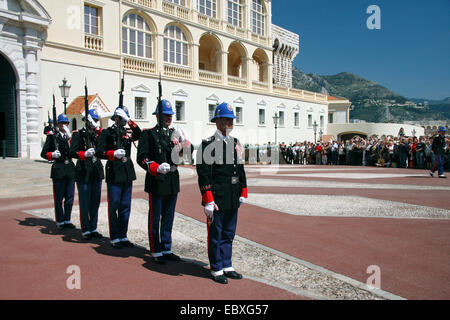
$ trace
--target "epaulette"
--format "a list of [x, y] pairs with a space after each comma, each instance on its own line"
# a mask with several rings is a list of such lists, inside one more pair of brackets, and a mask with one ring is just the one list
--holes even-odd
[[208, 138], [203, 140], [203, 142], [210, 143], [214, 141], [215, 140], [215, 136], [212, 136]]

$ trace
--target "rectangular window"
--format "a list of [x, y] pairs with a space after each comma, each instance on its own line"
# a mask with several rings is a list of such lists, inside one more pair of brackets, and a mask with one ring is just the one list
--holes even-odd
[[334, 114], [332, 113], [331, 112], [328, 116], [328, 123], [332, 124], [334, 121]]
[[265, 109], [259, 109], [259, 125], [265, 125]]
[[217, 105], [215, 104], [209, 104], [208, 107], [209, 114], [209, 118], [208, 121], [210, 122], [213, 117], [214, 117], [214, 113]]
[[126, 28], [122, 28], [122, 52], [126, 54], [128, 53], [128, 33]]
[[243, 124], [243, 108], [241, 107], [236, 107], [236, 124]]
[[84, 7], [84, 29], [85, 33], [91, 34], [94, 35], [100, 35], [100, 13], [101, 9], [100, 8], [85, 4]]
[[235, 26], [240, 27], [242, 27], [242, 7], [241, 0], [229, 0], [228, 3], [228, 23]]
[[176, 101], [175, 104], [176, 117], [175, 121], [185, 121], [185, 102], [183, 101]]
[[135, 97], [135, 119], [138, 120], [145, 120], [146, 118], [146, 98], [139, 97]]
[[323, 128], [324, 126], [324, 116], [320, 116], [320, 127]]
[[136, 32], [135, 30], [131, 30], [130, 29], [129, 34], [130, 40], [129, 38], [130, 45], [130, 49], [129, 53], [132, 55], [136, 55]]
[[202, 14], [215, 18], [216, 16], [216, 0], [199, 0], [198, 3], [198, 11]]
[[299, 127], [299, 112], [294, 112], [294, 127]]
[[285, 124], [284, 119], [284, 113], [285, 115], [284, 111], [279, 111], [279, 125], [280, 127], [284, 127]]
[[312, 122], [312, 116], [310, 113], [308, 116], [308, 127], [312, 127], [313, 123]]

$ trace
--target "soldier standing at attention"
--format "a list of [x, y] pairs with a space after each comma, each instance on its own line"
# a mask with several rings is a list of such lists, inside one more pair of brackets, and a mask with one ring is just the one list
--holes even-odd
[[[139, 141], [137, 156], [137, 163], [147, 172], [145, 183], [145, 192], [149, 193], [149, 206], [148, 229], [150, 248], [151, 254], [155, 262], [162, 264], [167, 260], [176, 261], [181, 261], [180, 257], [176, 255], [171, 251], [172, 239], [172, 230], [177, 199], [178, 194], [180, 190], [179, 177], [179, 173], [177, 167], [178, 159], [174, 158], [179, 156], [183, 149], [190, 153], [191, 152], [190, 143], [185, 137], [180, 128], [174, 129], [170, 128], [174, 112], [169, 101], [162, 99], [162, 125], [157, 124], [153, 129], [144, 130]], [[156, 111], [152, 114], [158, 116], [158, 106]]]
[[234, 126], [233, 121], [236, 117], [232, 108], [228, 103], [222, 103], [216, 107], [214, 118], [210, 121], [216, 123], [217, 130], [213, 136], [202, 142], [197, 154], [197, 168], [199, 186], [202, 196], [202, 204], [207, 217], [208, 231], [208, 256], [210, 264], [212, 280], [222, 284], [228, 284], [227, 278], [236, 279], [242, 279], [242, 275], [236, 272], [232, 266], [232, 245], [237, 225], [238, 209], [242, 203], [245, 203], [247, 196], [247, 183], [244, 169], [243, 148], [239, 141], [229, 135]]
[[98, 138], [101, 132], [97, 110], [91, 109], [88, 116], [88, 128], [84, 128], [79, 131], [74, 131], [71, 142], [70, 149], [70, 153], [72, 157], [78, 159], [75, 169], [75, 179], [77, 183], [77, 187], [79, 196], [80, 210], [80, 220], [82, 236], [86, 241], [92, 238], [100, 238], [103, 236], [97, 231], [98, 213], [101, 197], [102, 181], [104, 178], [103, 166], [100, 159], [95, 157], [95, 149], [97, 145]]
[[433, 138], [432, 146], [432, 150], [434, 154], [435, 158], [433, 161], [434, 165], [430, 171], [430, 176], [433, 177], [437, 168], [439, 178], [448, 178], [444, 174], [444, 163], [445, 159], [444, 158], [446, 143], [445, 138], [445, 134], [447, 130], [443, 125], [439, 129], [439, 134]]
[[71, 215], [74, 197], [74, 192], [75, 184], [74, 180], [75, 176], [75, 167], [70, 155], [70, 151], [69, 142], [71, 138], [71, 134], [68, 128], [69, 120], [65, 114], [60, 114], [57, 119], [57, 129], [50, 134], [48, 134], [40, 156], [49, 161], [55, 160], [51, 169], [51, 178], [53, 181], [53, 189], [55, 212], [55, 217], [56, 225], [59, 230], [66, 229], [72, 229], [76, 227], [71, 222]]
[[[137, 124], [130, 120], [128, 111], [126, 107], [117, 107], [112, 118], [115, 123], [110, 127], [102, 131], [98, 143], [95, 155], [99, 158], [108, 160], [106, 166], [106, 177], [108, 200], [108, 210], [110, 241], [113, 248], [120, 249], [134, 246], [127, 238], [128, 223], [130, 214], [132, 194], [132, 181], [136, 180], [136, 176], [133, 164], [130, 157], [132, 143], [140, 138], [141, 131]], [[129, 130], [124, 127], [128, 124], [131, 129]]]

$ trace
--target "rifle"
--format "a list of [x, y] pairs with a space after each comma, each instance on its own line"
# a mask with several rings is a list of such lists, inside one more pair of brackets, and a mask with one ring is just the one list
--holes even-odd
[[87, 79], [85, 77], [85, 101], [84, 99], [85, 105], [85, 126], [87, 137], [87, 146], [88, 148], [92, 147], [90, 139], [90, 129], [88, 117], [89, 113], [88, 93], [87, 83]]
[[[123, 109], [123, 100], [124, 82], [124, 70], [122, 75], [121, 82], [121, 86], [119, 94], [119, 103], [118, 107]], [[121, 138], [120, 135], [121, 135], [120, 131], [119, 120], [117, 123], [117, 148], [120, 149], [122, 148]]]
[[[161, 73], [159, 76], [158, 88], [159, 92], [158, 99], [158, 108], [157, 106], [159, 132], [159, 137], [160, 141], [162, 141], [163, 133], [163, 113], [162, 96], [162, 92]], [[161, 147], [159, 147], [159, 153], [161, 153]]]
[[55, 96], [53, 92], [53, 107], [52, 111], [53, 115], [53, 128], [52, 126], [54, 144], [55, 150], [55, 151], [58, 150], [57, 135], [57, 129], [56, 125], [57, 125], [56, 111]]

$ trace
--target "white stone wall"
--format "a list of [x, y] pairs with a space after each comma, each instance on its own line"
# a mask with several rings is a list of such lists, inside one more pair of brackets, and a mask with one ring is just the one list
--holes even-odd
[[273, 72], [274, 82], [276, 85], [292, 88], [292, 64], [299, 51], [299, 35], [284, 29], [276, 25], [272, 25], [272, 42], [275, 48], [274, 53], [274, 65]]

